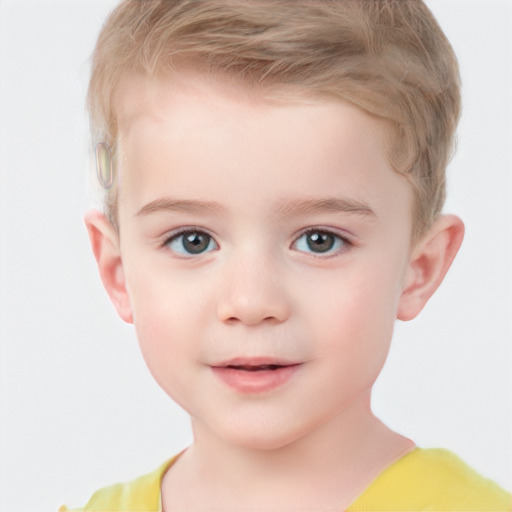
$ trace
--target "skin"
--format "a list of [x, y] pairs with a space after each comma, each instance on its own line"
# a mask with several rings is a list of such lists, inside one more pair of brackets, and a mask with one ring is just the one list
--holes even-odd
[[[157, 81], [126, 80], [118, 96], [119, 132], [119, 232], [98, 212], [88, 212], [86, 222], [103, 282], [121, 318], [135, 325], [143, 357], [158, 384], [191, 415], [194, 443], [165, 475], [162, 485], [163, 510], [340, 510], [349, 505], [385, 467], [415, 447], [413, 442], [391, 431], [373, 416], [370, 407], [371, 389], [387, 357], [395, 319], [409, 320], [417, 315], [440, 284], [463, 239], [463, 223], [455, 216], [441, 216], [420, 241], [411, 245], [412, 191], [408, 181], [391, 169], [386, 156], [383, 125], [355, 107], [337, 101], [301, 96], [286, 102], [269, 94], [236, 90], [224, 80], [185, 73], [177, 78]], [[236, 357], [267, 357], [297, 364], [297, 369], [286, 383], [265, 393], [240, 393], [221, 382], [211, 367]], [[179, 229], [202, 232], [206, 243], [204, 252], [188, 254]], [[305, 232], [326, 236], [334, 247], [320, 253]]]

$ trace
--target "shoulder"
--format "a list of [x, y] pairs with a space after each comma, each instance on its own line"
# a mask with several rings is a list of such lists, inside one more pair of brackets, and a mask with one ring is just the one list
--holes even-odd
[[491, 480], [485, 478], [471, 468], [456, 455], [448, 450], [440, 449], [422, 449], [418, 448], [403, 457], [383, 472], [369, 489], [370, 499], [378, 499], [381, 504], [385, 502], [387, 507], [380, 510], [418, 510], [479, 511], [484, 512], [512, 510], [512, 496]]
[[64, 506], [59, 509], [59, 512], [140, 512], [158, 512], [160, 509], [160, 492], [161, 480], [166, 470], [170, 467], [177, 457], [174, 457], [167, 461], [152, 472], [125, 483], [120, 483], [103, 488], [95, 492], [83, 508], [75, 509], [69, 509]]

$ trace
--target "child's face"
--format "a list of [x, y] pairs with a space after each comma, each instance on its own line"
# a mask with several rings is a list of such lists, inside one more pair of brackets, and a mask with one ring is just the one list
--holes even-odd
[[[194, 427], [244, 446], [274, 448], [295, 441], [337, 417], [355, 403], [364, 402], [385, 361], [409, 263], [412, 201], [412, 192], [407, 182], [389, 167], [383, 142], [383, 126], [352, 106], [335, 101], [317, 100], [283, 103], [267, 101], [257, 94], [242, 96], [221, 83], [183, 76], [181, 82], [129, 83], [123, 93], [119, 143], [120, 193], [119, 216], [122, 268], [141, 349], [152, 374], [165, 391], [192, 415]], [[282, 366], [276, 370], [262, 365]]]

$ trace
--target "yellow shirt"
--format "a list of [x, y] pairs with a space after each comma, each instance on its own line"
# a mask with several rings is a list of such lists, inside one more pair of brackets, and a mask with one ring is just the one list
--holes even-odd
[[[493, 482], [481, 476], [450, 451], [439, 449], [424, 449], [416, 448], [383, 471], [345, 512], [397, 511], [471, 512], [508, 512], [512, 511], [512, 495]], [[85, 512], [161, 512], [161, 481], [165, 472], [176, 460], [177, 455], [151, 473], [125, 484], [119, 484], [96, 491], [84, 508], [75, 510]], [[70, 512], [64, 505], [58, 512]]]

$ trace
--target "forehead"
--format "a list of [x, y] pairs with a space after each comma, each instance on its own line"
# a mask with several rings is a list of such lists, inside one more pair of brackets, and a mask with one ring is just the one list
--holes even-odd
[[241, 87], [223, 77], [203, 76], [191, 73], [170, 78], [149, 80], [137, 78], [125, 80], [117, 96], [117, 104], [121, 171], [132, 193], [129, 198], [135, 210], [156, 199], [157, 191], [187, 189], [187, 183], [195, 181], [194, 192], [209, 200], [215, 195], [221, 195], [227, 183], [242, 196], [246, 190], [260, 191], [260, 196], [282, 200], [279, 195], [328, 197], [334, 182], [342, 194], [364, 203], [372, 202], [377, 210], [387, 197], [401, 193], [410, 202], [409, 184], [389, 166], [385, 144], [385, 124], [371, 117], [353, 105], [296, 89], [277, 88], [262, 90]]
[[226, 73], [202, 73], [193, 68], [180, 68], [179, 72], [157, 76], [125, 76], [115, 91], [113, 105], [117, 123], [121, 130], [128, 129], [141, 117], [152, 117], [156, 121], [162, 121], [169, 112], [162, 112], [162, 105], [178, 108], [184, 99], [194, 99], [215, 104], [217, 100], [228, 100], [238, 108], [267, 108], [290, 105], [309, 105], [333, 99], [319, 90], [309, 90], [302, 86], [291, 84], [271, 84], [259, 86]]
[[278, 145], [284, 145], [295, 136], [296, 140], [307, 138], [316, 143], [336, 140], [336, 144], [345, 141], [350, 145], [350, 139], [356, 138], [367, 147], [379, 145], [386, 151], [386, 123], [367, 114], [357, 107], [316, 91], [307, 90], [303, 87], [288, 85], [265, 86], [260, 88], [242, 83], [226, 75], [204, 75], [192, 70], [178, 73], [170, 77], [151, 78], [129, 77], [122, 81], [114, 101], [118, 130], [118, 138], [121, 142], [136, 138], [133, 133], [153, 130], [158, 131], [165, 126], [168, 137], [171, 127], [187, 135], [199, 134], [200, 129], [212, 129], [209, 138], [215, 137], [218, 128], [233, 129], [237, 137], [245, 137], [256, 143], [268, 139], [269, 130], [280, 136], [272, 138]]

